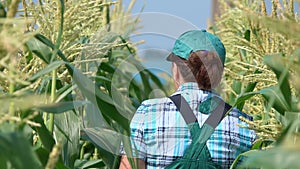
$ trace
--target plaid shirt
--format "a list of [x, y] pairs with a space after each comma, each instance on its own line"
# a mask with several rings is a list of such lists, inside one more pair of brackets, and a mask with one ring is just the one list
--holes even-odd
[[[163, 168], [180, 157], [182, 157], [184, 152], [191, 142], [191, 138], [189, 130], [183, 118], [173, 102], [168, 98], [161, 98], [159, 99], [153, 99], [144, 101], [135, 114], [131, 122], [131, 141], [133, 145], [134, 157], [139, 158], [145, 161], [147, 165], [147, 169], [154, 169]], [[251, 117], [235, 109], [234, 108], [231, 113], [223, 119], [221, 123], [217, 127], [215, 131], [207, 142], [208, 149], [214, 162], [219, 163], [224, 168], [229, 168], [235, 158], [241, 153], [250, 149], [256, 136], [254, 131], [238, 127], [237, 123], [247, 127], [247, 124], [239, 120], [239, 116], [242, 116], [252, 121]], [[209, 96], [215, 94], [198, 89], [197, 83], [186, 83], [181, 85], [175, 94], [180, 93], [187, 101], [191, 107], [197, 118], [201, 127], [208, 115], [198, 111], [200, 103], [206, 99]]]

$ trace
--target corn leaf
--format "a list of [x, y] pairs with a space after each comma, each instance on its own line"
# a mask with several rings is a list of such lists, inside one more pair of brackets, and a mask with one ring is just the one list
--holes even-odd
[[[44, 45], [48, 46], [49, 47], [53, 50], [55, 49], [55, 45], [50, 41], [52, 40], [50, 40], [43, 35], [39, 34], [36, 34], [34, 37], [34, 39], [38, 40], [36, 45], [38, 45], [38, 46], [43, 44]], [[68, 60], [62, 52], [63, 51], [59, 50], [58, 49], [57, 54], [63, 61], [68, 62], [69, 62]], [[49, 56], [49, 62], [45, 62], [48, 63], [50, 63], [50, 59], [51, 60]], [[30, 50], [32, 49], [30, 48], [29, 48]], [[53, 53], [49, 54], [52, 55], [52, 54]], [[34, 45], [33, 47], [35, 47]]]
[[3, 156], [4, 155], [0, 155], [0, 168], [6, 169], [7, 167], [7, 163], [5, 158], [1, 156]]
[[254, 152], [257, 152], [257, 150], [249, 150], [249, 151], [239, 154], [235, 159], [230, 167], [230, 169], [234, 169], [237, 168], [238, 165], [242, 157], [246, 157], [250, 154]]
[[89, 102], [86, 101], [70, 101], [66, 102], [61, 102], [55, 103], [39, 106], [38, 106], [35, 108], [44, 112], [53, 113], [59, 114], [57, 113], [62, 113], [66, 112], [70, 110], [76, 109], [85, 105]]
[[0, 157], [4, 158], [6, 162], [10, 162], [13, 168], [18, 169], [23, 169], [26, 165], [26, 168], [35, 169], [42, 169], [42, 165], [41, 164], [28, 141], [23, 134], [22, 134], [18, 132], [13, 132], [15, 133], [0, 133], [0, 149], [1, 149], [0, 153]]
[[[103, 116], [108, 122], [109, 123], [111, 123], [111, 120], [114, 120], [124, 128], [124, 129], [129, 130], [129, 120], [123, 117], [118, 111], [123, 109], [117, 105], [119, 104], [114, 104], [113, 100], [106, 94], [98, 89], [92, 81], [86, 77], [78, 70], [73, 66], [70, 64], [66, 64], [66, 66], [69, 72], [73, 77], [74, 82], [77, 84], [79, 89], [80, 89], [84, 96], [94, 104], [97, 105]], [[42, 43], [48, 46], [53, 49], [55, 47], [53, 43], [48, 39], [42, 35], [38, 34], [34, 37], [36, 38]], [[61, 51], [59, 50], [57, 54], [60, 56], [63, 61], [68, 62], [68, 61]]]
[[49, 151], [48, 151], [44, 148], [42, 147], [38, 147], [40, 148], [35, 149], [35, 153], [36, 153], [39, 159], [43, 166], [46, 166], [49, 156]]
[[[255, 83], [250, 83], [248, 84], [243, 92], [243, 93], [247, 93], [252, 92], [255, 88], [257, 84], [257, 82], [253, 82]], [[246, 96], [247, 99], [239, 100], [239, 103], [237, 104], [236, 105], [238, 109], [242, 111], [245, 104], [245, 101], [252, 97], [253, 96], [248, 95], [251, 96], [247, 98]], [[245, 96], [244, 94], [243, 96]]]
[[109, 168], [117, 168], [119, 164], [120, 142], [121, 143], [122, 136], [118, 133], [112, 130], [101, 128], [86, 128], [82, 130], [83, 132], [83, 139], [85, 139], [91, 142], [100, 149], [101, 154], [100, 155], [104, 162], [108, 167]]
[[1, 1], [0, 3], [0, 18], [5, 18], [6, 16], [6, 12], [5, 8], [2, 3]]
[[33, 121], [40, 124], [42, 126], [38, 127], [33, 127], [34, 130], [38, 133], [39, 137], [40, 138], [43, 145], [48, 152], [51, 152], [54, 145], [55, 145], [55, 141], [53, 137], [44, 123], [41, 115], [37, 115], [39, 116], [34, 117]]
[[287, 107], [289, 108], [286, 110], [289, 110], [291, 106], [291, 90], [289, 82], [289, 68], [285, 63], [282, 56], [278, 55], [273, 55], [275, 56], [266, 56], [264, 57], [264, 61], [273, 71], [275, 73], [278, 80], [280, 92], [281, 93], [283, 97], [280, 99], [284, 99]]
[[65, 111], [65, 113], [56, 115], [55, 118], [55, 125], [58, 130], [55, 130], [55, 135], [57, 139], [61, 141], [63, 146], [62, 149], [62, 160], [64, 164], [70, 168], [74, 168], [74, 163], [78, 156], [78, 147], [80, 147], [79, 143], [80, 139], [80, 130], [81, 122], [78, 116], [74, 113]]
[[48, 65], [43, 69], [34, 75], [28, 80], [33, 81], [48, 73], [49, 73], [54, 70], [58, 68], [59, 67], [65, 63], [62, 61], [55, 61], [53, 62]]
[[[112, 120], [116, 121], [123, 128], [128, 131], [129, 131], [129, 119], [128, 119], [121, 115], [119, 111], [125, 111], [119, 105], [119, 103], [115, 103], [110, 96], [105, 93], [98, 88], [97, 87], [90, 79], [85, 76], [78, 70], [71, 65], [67, 63], [67, 67], [73, 76], [73, 79], [84, 96], [95, 105], [98, 107], [103, 116], [107, 121], [108, 123], [112, 123]], [[120, 105], [122, 105], [125, 103], [121, 103]]]
[[273, 86], [260, 90], [259, 92], [267, 101], [270, 106], [271, 106], [282, 115], [284, 115], [286, 111], [291, 111], [291, 109], [286, 101], [284, 96], [278, 86]]
[[[35, 148], [35, 153], [36, 153], [39, 159], [40, 162], [41, 160], [42, 166], [46, 166], [46, 164], [47, 164], [50, 152], [45, 149], [46, 148], [40, 147], [36, 149]], [[55, 167], [57, 168], [55, 169], [70, 169], [64, 165], [61, 158], [59, 158], [59, 160], [57, 162]]]
[[[257, 94], [260, 94], [257, 92], [248, 92], [246, 93], [245, 93], [241, 95], [237, 98], [235, 103], [233, 107], [238, 106], [241, 104], [244, 104], [244, 102]], [[238, 110], [243, 110], [241, 109], [240, 109]]]
[[96, 82], [100, 82], [103, 84], [105, 84], [105, 87], [109, 92], [110, 97], [112, 98], [115, 104], [118, 104], [118, 107], [121, 108], [119, 111], [120, 114], [128, 119], [131, 119], [132, 116], [135, 111], [135, 110], [131, 104], [127, 98], [126, 100], [126, 96], [123, 95], [110, 80], [102, 76], [96, 76], [95, 78]]
[[51, 51], [45, 44], [41, 43], [38, 39], [34, 38], [32, 38], [26, 42], [26, 46], [30, 49], [29, 50], [35, 54], [46, 63], [49, 64], [51, 59], [52, 52]]
[[93, 168], [101, 168], [105, 167], [105, 165], [102, 159], [97, 159], [99, 160], [76, 160], [75, 163], [74, 167], [77, 169]]
[[274, 169], [291, 168], [299, 168], [299, 157], [300, 159], [299, 146], [297, 145], [290, 146], [290, 148], [281, 146], [280, 146], [270, 149], [263, 151], [251, 151], [247, 153], [247, 158], [243, 164], [242, 163], [241, 168], [270, 168]]
[[62, 41], [63, 28], [64, 22], [64, 15], [65, 9], [64, 0], [60, 0], [60, 22], [58, 32], [57, 38], [54, 48], [51, 58], [50, 62], [53, 62], [56, 57], [58, 51]]
[[40, 95], [21, 95], [17, 96], [3, 95], [1, 96], [0, 94], [0, 104], [1, 110], [0, 114], [5, 113], [9, 111], [9, 107], [10, 103], [14, 103], [15, 107], [19, 109], [20, 110], [25, 110], [30, 109], [39, 105], [43, 104], [43, 99], [45, 99], [46, 98]]

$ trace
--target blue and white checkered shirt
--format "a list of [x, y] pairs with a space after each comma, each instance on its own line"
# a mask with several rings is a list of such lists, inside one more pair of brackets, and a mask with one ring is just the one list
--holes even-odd
[[[168, 98], [161, 98], [159, 99], [153, 99], [144, 101], [138, 109], [131, 122], [131, 141], [134, 148], [134, 157], [139, 158], [145, 161], [147, 165], [147, 169], [154, 169], [163, 168], [180, 157], [182, 157], [184, 152], [191, 142], [191, 136], [188, 127], [180, 113], [173, 102]], [[254, 131], [238, 127], [237, 123], [247, 127], [247, 124], [238, 119], [240, 115], [252, 121], [251, 117], [235, 109], [234, 108], [231, 113], [223, 119], [207, 142], [207, 146], [211, 154], [213, 161], [219, 164], [224, 168], [229, 168], [235, 158], [241, 153], [250, 149], [256, 137], [256, 135]], [[182, 84], [174, 95], [179, 93], [186, 99], [197, 118], [201, 127], [208, 115], [198, 111], [200, 103], [210, 96], [215, 94], [206, 91], [200, 90], [196, 83], [189, 83]]]

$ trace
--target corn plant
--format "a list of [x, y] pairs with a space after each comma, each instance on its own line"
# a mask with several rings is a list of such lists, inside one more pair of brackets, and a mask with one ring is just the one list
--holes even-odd
[[[224, 39], [229, 55], [229, 59], [226, 65], [231, 67], [226, 69], [227, 99], [248, 113], [253, 114], [255, 118], [254, 122], [247, 121], [253, 129], [257, 131], [259, 138], [251, 151], [244, 153], [238, 157], [232, 167], [235, 168], [239, 158], [242, 156], [247, 156], [247, 160], [242, 164], [241, 168], [253, 167], [258, 168], [297, 168], [297, 158], [299, 158], [299, 148], [298, 144], [299, 136], [299, 82], [296, 77], [299, 73], [299, 25], [298, 16], [294, 11], [294, 1], [272, 1], [272, 11], [267, 14], [266, 1], [231, 1], [230, 2], [220, 1], [224, 6], [224, 14], [220, 17], [214, 30]], [[268, 149], [260, 152], [256, 149]]]
[[[266, 150], [261, 152], [253, 151], [245, 154], [248, 158], [244, 165], [246, 167], [279, 168], [297, 168], [298, 164], [299, 152], [299, 141], [300, 117], [299, 94], [299, 88], [300, 82], [293, 78], [300, 76], [300, 48], [291, 56], [287, 57], [281, 56], [283, 55], [266, 56], [264, 58], [265, 63], [274, 71], [278, 80], [278, 85], [277, 85], [263, 89], [256, 94], [262, 94], [266, 100], [270, 108], [274, 108], [278, 113], [276, 117], [280, 121], [283, 126], [283, 131], [281, 131], [281, 136], [272, 144], [272, 148]], [[290, 81], [294, 85], [290, 86]], [[274, 158], [278, 159], [274, 162]], [[292, 89], [296, 89], [293, 92]]]
[[[1, 1], [0, 6], [1, 19], [0, 24], [1, 37], [0, 48], [0, 79], [0, 104], [3, 108], [0, 113], [0, 138], [0, 168], [85, 168], [89, 167], [108, 168], [118, 168], [118, 153], [121, 139], [126, 146], [126, 151], [130, 155], [129, 130], [129, 121], [136, 108], [142, 100], [147, 99], [154, 88], [164, 89], [157, 77], [143, 67], [135, 57], [135, 48], [129, 41], [129, 35], [133, 31], [138, 20], [129, 16], [130, 8], [126, 12], [120, 2], [115, 2], [98, 0], [90, 1], [27, 1], [23, 0], [20, 5], [18, 1]], [[142, 78], [141, 82], [133, 78], [133, 73], [139, 73]], [[22, 6], [21, 11], [17, 6]]]
[[266, 1], [220, 1], [222, 7], [221, 10], [222, 15], [216, 18], [216, 26], [212, 28], [223, 40], [227, 50], [228, 59], [225, 68], [225, 80], [223, 84], [226, 95], [224, 96], [231, 104], [236, 105], [240, 109], [254, 116], [258, 134], [262, 140], [274, 140], [279, 137], [282, 128], [280, 123], [276, 118], [276, 111], [267, 107], [263, 95], [247, 95], [248, 92], [256, 92], [266, 88], [277, 84], [276, 74], [264, 63], [264, 56], [280, 53], [285, 56], [291, 56], [300, 44], [294, 35], [288, 35], [287, 32], [275, 30], [279, 27], [273, 23], [280, 22], [284, 22], [289, 25], [298, 24], [298, 17], [294, 11], [294, 1], [282, 1], [282, 3], [274, 0], [271, 7], [272, 11], [267, 12]]

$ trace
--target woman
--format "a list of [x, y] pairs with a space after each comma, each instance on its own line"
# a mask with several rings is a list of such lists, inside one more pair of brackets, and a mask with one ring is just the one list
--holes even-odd
[[[199, 107], [202, 102], [213, 96], [221, 97], [212, 91], [220, 83], [222, 75], [226, 52], [222, 43], [218, 37], [209, 33], [204, 30], [191, 30], [181, 35], [176, 41], [173, 48], [172, 53], [168, 56], [167, 60], [172, 62], [172, 74], [175, 81], [175, 86], [177, 90], [173, 95], [180, 94], [186, 99], [196, 117], [201, 127], [209, 115], [204, 112], [199, 112]], [[167, 97], [165, 98], [153, 99], [144, 101], [138, 109], [131, 122], [131, 139], [133, 147], [133, 157], [138, 160], [139, 168], [155, 169], [164, 168], [177, 159], [182, 157], [185, 151], [191, 143], [191, 135], [187, 125], [173, 102]], [[233, 161], [239, 154], [249, 150], [256, 136], [254, 131], [238, 127], [237, 124], [248, 126], [244, 122], [240, 121], [238, 117], [242, 116], [248, 120], [252, 120], [252, 118], [236, 109], [233, 109], [219, 124], [210, 138], [207, 142], [207, 146], [213, 161], [218, 164], [223, 168], [229, 168]], [[122, 156], [120, 168], [131, 168], [125, 155]]]

